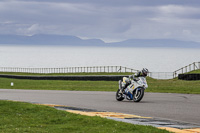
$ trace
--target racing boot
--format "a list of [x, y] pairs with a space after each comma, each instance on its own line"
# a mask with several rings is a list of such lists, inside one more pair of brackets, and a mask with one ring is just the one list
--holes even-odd
[[123, 83], [120, 79], [119, 81], [119, 93], [121, 93], [122, 94], [125, 88], [124, 81]]
[[122, 92], [123, 94], [126, 87], [126, 83], [122, 82], [121, 90], [121, 94]]

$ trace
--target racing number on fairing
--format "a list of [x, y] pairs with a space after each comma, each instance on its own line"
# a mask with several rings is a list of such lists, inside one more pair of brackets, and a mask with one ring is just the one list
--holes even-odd
[[134, 84], [131, 84], [130, 87], [130, 89], [133, 89], [134, 88]]

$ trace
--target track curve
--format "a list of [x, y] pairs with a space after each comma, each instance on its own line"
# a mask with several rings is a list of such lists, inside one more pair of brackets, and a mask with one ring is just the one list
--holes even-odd
[[70, 91], [48, 90], [26, 90], [4, 89], [0, 89], [0, 100], [13, 100], [29, 102], [33, 103], [50, 104], [56, 104], [69, 106], [83, 108], [93, 109], [101, 111], [105, 111], [116, 112], [131, 114], [149, 117], [152, 117], [168, 119], [179, 121], [196, 124], [200, 126], [200, 95], [196, 94], [183, 94], [161, 93], [145, 93], [144, 97], [141, 102], [137, 103], [125, 100], [120, 102], [115, 99], [115, 92], [107, 92], [85, 91]]

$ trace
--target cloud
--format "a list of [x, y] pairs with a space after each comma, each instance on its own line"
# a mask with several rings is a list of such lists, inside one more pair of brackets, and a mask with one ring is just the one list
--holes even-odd
[[0, 2], [0, 34], [20, 34], [24, 35], [41, 34], [52, 34], [71, 35], [80, 36], [84, 38], [99, 38], [105, 41], [118, 41], [132, 38], [143, 39], [170, 38], [175, 39], [199, 41], [200, 29], [200, 1], [196, 0], [171, 0], [173, 1], [165, 0], [150, 0], [152, 1], [144, 0], [100, 0], [56, 0], [58, 1], [50, 0], [4, 0]]

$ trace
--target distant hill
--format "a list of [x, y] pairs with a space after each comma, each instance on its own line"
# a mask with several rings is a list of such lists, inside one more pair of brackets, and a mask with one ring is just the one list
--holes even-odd
[[10, 35], [0, 35], [0, 44], [26, 45], [55, 45], [74, 46], [100, 46], [119, 47], [174, 47], [193, 48], [200, 48], [200, 43], [196, 42], [188, 41], [184, 41], [169, 39], [131, 39], [119, 42], [110, 43], [106, 43], [103, 41], [99, 39], [81, 39], [75, 36], [63, 35], [56, 35], [42, 34], [38, 34], [36, 35], [30, 36]]
[[196, 42], [188, 41], [184, 41], [169, 39], [130, 39], [128, 40], [120, 42], [110, 43], [109, 44], [109, 45], [116, 46], [121, 46], [123, 45], [125, 47], [183, 47], [187, 48], [192, 47], [196, 48], [199, 47], [200, 49], [200, 43]]
[[79, 38], [75, 36], [63, 35], [58, 35], [40, 34], [36, 34], [38, 35], [29, 36], [11, 35], [0, 35], [0, 44], [13, 44], [18, 45], [16, 44], [25, 45], [58, 45], [75, 46], [102, 46], [106, 44], [101, 40], [99, 39], [90, 39], [84, 40]]

